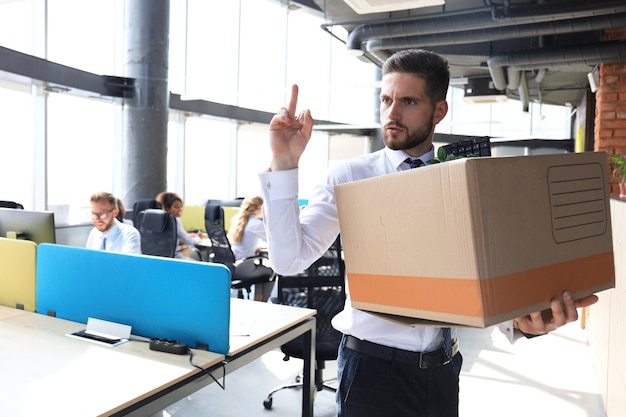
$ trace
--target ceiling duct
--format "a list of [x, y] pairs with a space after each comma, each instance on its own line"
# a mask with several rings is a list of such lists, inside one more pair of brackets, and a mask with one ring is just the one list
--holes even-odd
[[479, 42], [487, 42], [527, 37], [536, 37], [548, 35], [554, 35], [597, 30], [603, 30], [609, 28], [621, 28], [626, 26], [626, 12], [615, 15], [607, 15], [579, 18], [567, 21], [563, 20], [513, 26], [488, 28], [481, 28], [474, 30], [459, 30], [451, 29], [447, 32], [434, 34], [426, 34], [415, 36], [388, 38], [368, 39], [365, 50], [376, 55], [382, 50], [394, 50], [432, 46], [455, 45]]
[[529, 92], [527, 80], [525, 72], [521, 72], [520, 81], [518, 89], [519, 98], [522, 103], [522, 108], [523, 112], [529, 112]]
[[364, 52], [362, 45], [366, 41], [377, 38], [398, 38], [421, 35], [440, 34], [451, 32], [481, 30], [485, 29], [564, 20], [626, 12], [626, 4], [621, 0], [598, 1], [593, 4], [587, 1], [574, 1], [546, 3], [530, 6], [511, 5], [511, 11], [505, 20], [493, 20], [493, 8], [484, 8], [478, 11], [474, 9], [452, 13], [440, 13], [427, 18], [414, 18], [390, 22], [386, 21], [361, 25], [350, 32], [346, 41], [348, 53], [361, 56]]
[[591, 67], [599, 63], [621, 62], [626, 61], [626, 41], [610, 41], [587, 45], [578, 45], [566, 47], [545, 48], [513, 52], [491, 57], [487, 62], [488, 66], [495, 88], [502, 91], [506, 90], [507, 82], [504, 68], [513, 67], [518, 70], [543, 69], [565, 65], [583, 64]]

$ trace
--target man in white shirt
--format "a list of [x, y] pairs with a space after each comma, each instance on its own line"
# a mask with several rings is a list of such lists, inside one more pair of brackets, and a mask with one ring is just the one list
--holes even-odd
[[116, 197], [107, 192], [101, 192], [92, 195], [90, 199], [91, 205], [91, 217], [94, 228], [91, 230], [87, 240], [86, 248], [91, 249], [110, 251], [117, 252], [141, 254], [140, 237], [139, 231], [133, 226], [121, 222], [116, 218], [119, 212]]
[[[334, 192], [334, 185], [404, 170], [434, 158], [433, 138], [434, 128], [447, 114], [446, 94], [449, 82], [448, 62], [437, 54], [421, 50], [409, 50], [395, 54], [383, 65], [380, 117], [385, 148], [376, 152], [349, 160], [332, 168], [313, 192], [305, 209], [301, 213], [298, 204], [298, 162], [311, 136], [313, 121], [309, 110], [302, 111], [296, 116], [298, 87], [293, 85], [291, 100], [287, 108], [282, 108], [270, 123], [270, 143], [273, 155], [269, 171], [260, 174], [264, 201], [264, 217], [273, 269], [279, 274], [288, 275], [301, 271], [322, 255], [340, 232]], [[420, 326], [406, 326], [351, 307], [348, 296], [344, 310], [333, 319], [333, 326], [345, 335], [339, 350], [337, 403], [339, 417], [376, 416], [417, 417], [458, 417], [458, 384], [462, 361], [456, 341], [451, 359], [443, 350], [443, 328]], [[512, 337], [514, 328], [528, 335], [544, 334], [577, 319], [577, 307], [593, 304], [598, 299], [594, 295], [574, 302], [569, 292], [565, 292], [562, 299], [552, 301], [550, 310], [519, 318], [500, 327]], [[453, 327], [452, 338], [457, 334]], [[421, 163], [413, 162], [418, 157]]]

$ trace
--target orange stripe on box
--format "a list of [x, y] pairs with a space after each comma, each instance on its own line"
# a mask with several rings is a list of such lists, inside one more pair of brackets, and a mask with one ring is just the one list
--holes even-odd
[[[493, 317], [540, 303], [559, 296], [564, 289], [574, 293], [585, 293], [594, 288], [610, 288], [614, 282], [614, 270], [613, 251], [599, 254], [511, 274], [484, 279], [468, 278], [461, 279], [364, 274], [348, 272], [349, 287], [352, 300], [373, 304], [475, 317]], [[483, 303], [486, 309], [483, 313]]]

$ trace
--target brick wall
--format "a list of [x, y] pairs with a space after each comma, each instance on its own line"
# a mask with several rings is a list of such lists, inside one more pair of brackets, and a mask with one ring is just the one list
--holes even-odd
[[[626, 154], [626, 62], [599, 65], [600, 83], [596, 92], [596, 109], [594, 135], [594, 151], [605, 151], [609, 154]], [[604, 35], [605, 40], [611, 40], [626, 39], [626, 28], [621, 29], [607, 30]], [[616, 174], [612, 165], [610, 165], [611, 173], [610, 179], [611, 185], [611, 195], [619, 195], [619, 184], [621, 177]]]

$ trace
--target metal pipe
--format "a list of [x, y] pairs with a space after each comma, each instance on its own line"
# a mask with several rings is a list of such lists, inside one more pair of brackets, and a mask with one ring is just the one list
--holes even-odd
[[513, 67], [520, 69], [550, 68], [564, 65], [583, 64], [592, 66], [598, 63], [622, 62], [626, 60], [626, 41], [609, 41], [586, 45], [576, 45], [568, 47], [558, 47], [528, 50], [494, 56], [488, 59], [487, 63], [495, 88], [502, 91], [506, 89], [505, 67]]
[[626, 4], [621, 0], [607, 0], [591, 4], [587, 1], [575, 1], [541, 4], [522, 8], [517, 6], [512, 10], [510, 19], [494, 20], [488, 11], [473, 11], [466, 14], [458, 13], [451, 15], [444, 13], [437, 16], [424, 19], [415, 18], [410, 20], [392, 22], [370, 23], [359, 26], [349, 33], [346, 43], [348, 52], [355, 55], [363, 55], [362, 44], [370, 39], [379, 38], [388, 38], [435, 34], [468, 30], [475, 30], [515, 25], [546, 22], [626, 12]]

